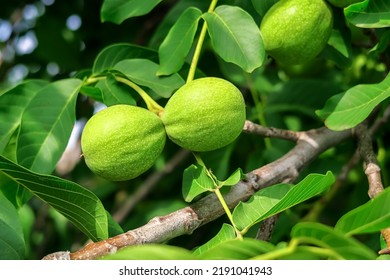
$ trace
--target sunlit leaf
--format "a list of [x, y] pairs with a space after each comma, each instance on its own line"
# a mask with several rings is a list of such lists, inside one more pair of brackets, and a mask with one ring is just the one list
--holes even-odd
[[97, 74], [108, 70], [112, 68], [119, 62], [125, 59], [140, 58], [149, 59], [155, 62], [159, 61], [158, 60], [158, 54], [156, 51], [136, 45], [123, 43], [115, 44], [109, 46], [105, 48], [99, 53], [94, 62], [93, 69], [93, 73]]
[[259, 28], [252, 17], [245, 11], [238, 7], [234, 6], [221, 5], [216, 8], [214, 12], [204, 14], [203, 16], [207, 23], [208, 28], [208, 32], [211, 38], [212, 44], [216, 53], [225, 61], [234, 63], [247, 72], [251, 72], [262, 65], [265, 59], [265, 51]]
[[136, 105], [136, 100], [134, 96], [133, 98], [132, 92], [130, 88], [122, 84], [117, 82], [115, 78], [112, 74], [108, 73], [105, 79], [97, 83], [96, 87], [101, 88], [103, 99], [103, 103], [108, 106], [119, 104]]
[[169, 76], [165, 76], [161, 77], [157, 76], [158, 65], [152, 61], [145, 59], [126, 59], [119, 62], [115, 65], [114, 69], [119, 71], [125, 75], [130, 80], [139, 85], [147, 87], [151, 89], [156, 93], [162, 97], [169, 98], [173, 92], [180, 87], [185, 83], [181, 76], [177, 74], [173, 74]]
[[329, 171], [326, 175], [314, 174], [310, 174], [300, 182], [294, 186], [289, 184], [280, 184], [265, 188], [257, 192], [254, 196], [250, 198], [248, 202], [240, 202], [233, 211], [233, 219], [235, 224], [240, 230], [251, 227], [254, 224], [305, 201], [327, 190], [334, 181], [334, 175]]
[[144, 15], [148, 13], [158, 4], [163, 0], [147, 0], [149, 1], [141, 0], [104, 0], [101, 10], [101, 19], [104, 23], [104, 21], [110, 21], [119, 24], [126, 19], [133, 17]]
[[390, 187], [382, 193], [373, 199], [362, 205], [352, 210], [341, 217], [335, 226], [335, 230], [336, 229], [343, 232], [348, 235], [360, 234], [367, 233], [378, 232], [383, 229], [390, 227]]
[[218, 184], [220, 187], [225, 186], [232, 186], [236, 184], [245, 177], [241, 169], [239, 168], [230, 175], [226, 180], [222, 181], [218, 181]]
[[106, 212], [100, 200], [90, 191], [73, 182], [49, 175], [42, 175], [35, 173], [0, 156], [0, 173], [6, 176], [19, 185], [25, 188], [43, 201], [50, 205], [67, 218], [78, 228], [90, 238], [95, 241], [108, 238], [108, 225]]
[[12, 88], [0, 95], [0, 154], [2, 154], [10, 139], [14, 132], [19, 128], [21, 121], [22, 116], [27, 107], [28, 103], [33, 99], [37, 92], [43, 87], [49, 83], [47, 81], [39, 80], [28, 80]]
[[210, 3], [206, 1], [192, 0], [188, 0], [184, 1], [177, 1], [170, 9], [159, 23], [155, 31], [152, 35], [149, 41], [149, 47], [156, 49], [158, 49], [161, 43], [167, 35], [172, 27], [176, 22], [180, 16], [184, 13], [184, 11], [191, 7], [196, 8], [202, 11], [207, 11]]
[[75, 79], [66, 79], [54, 82], [47, 85], [37, 92], [33, 99], [29, 103], [22, 116], [21, 122], [21, 126], [17, 141], [17, 159], [18, 163], [36, 172], [43, 173], [51, 173], [54, 169], [64, 150], [67, 144], [75, 122], [75, 109], [77, 97], [81, 84], [81, 80]]
[[344, 9], [344, 13], [347, 20], [354, 25], [363, 28], [382, 28], [390, 26], [390, 9], [388, 0], [367, 0], [351, 5]]
[[169, 75], [178, 72], [183, 65], [193, 43], [194, 38], [198, 25], [199, 19], [201, 18], [202, 12], [198, 9], [190, 6], [178, 19], [171, 29], [170, 31], [161, 44], [159, 50], [160, 66], [157, 73], [159, 75]]
[[291, 234], [292, 238], [299, 238], [306, 241], [308, 243], [316, 245], [333, 251], [342, 258], [351, 260], [352, 259], [375, 259], [377, 256], [377, 254], [367, 247], [361, 243], [351, 237], [347, 237], [342, 233], [328, 226], [322, 224], [316, 223], [300, 223], [293, 227]]
[[0, 192], [0, 252], [0, 260], [12, 260], [23, 259], [25, 254], [25, 243], [21, 226], [17, 210], [7, 198]]
[[366, 119], [375, 107], [390, 96], [390, 74], [383, 81], [377, 84], [370, 84], [358, 85], [351, 88], [344, 93], [336, 95], [327, 101], [324, 108], [315, 112], [325, 123], [327, 127], [333, 130], [342, 130], [354, 127]]
[[183, 174], [182, 191], [183, 197], [186, 202], [190, 202], [197, 196], [203, 193], [211, 190], [215, 188], [213, 180], [209, 177], [205, 171], [203, 166], [196, 164], [195, 166], [194, 164], [187, 168], [186, 168]]
[[236, 238], [236, 234], [234, 229], [231, 225], [227, 224], [223, 224], [221, 229], [220, 230], [214, 237], [204, 244], [198, 247], [193, 251], [194, 255], [199, 255], [204, 253], [215, 247], [221, 243], [231, 240]]

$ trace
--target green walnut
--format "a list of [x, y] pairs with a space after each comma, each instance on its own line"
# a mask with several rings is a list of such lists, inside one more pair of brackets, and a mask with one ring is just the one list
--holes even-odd
[[229, 82], [220, 78], [208, 77], [194, 80], [186, 84], [176, 91], [168, 101], [161, 116], [163, 122], [168, 136], [176, 144], [186, 149], [193, 151], [202, 152], [214, 150], [224, 147], [234, 141], [240, 134], [243, 128], [246, 117], [245, 104], [243, 97], [239, 89]]
[[138, 176], [148, 170], [154, 163], [162, 151], [164, 147], [166, 139], [166, 135], [162, 121], [157, 115], [143, 108], [127, 105], [114, 105], [103, 110], [92, 116], [85, 126], [81, 139], [82, 152], [87, 165], [95, 174], [112, 181], [120, 181], [129, 180]]
[[361, 2], [364, 0], [328, 0], [328, 2], [337, 7], [339, 7], [343, 8], [355, 3]]
[[323, 0], [281, 0], [275, 4], [268, 10], [263, 19], [260, 26], [260, 31], [262, 35], [266, 51], [271, 56], [281, 64], [301, 64], [313, 59], [324, 49], [331, 34], [333, 26], [333, 16], [332, 11], [328, 4]]

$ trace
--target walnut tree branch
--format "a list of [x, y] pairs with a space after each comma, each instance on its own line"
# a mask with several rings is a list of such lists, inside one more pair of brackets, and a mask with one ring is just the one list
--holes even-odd
[[254, 123], [248, 120], [247, 119], [244, 125], [243, 132], [260, 135], [260, 136], [267, 137], [278, 138], [287, 140], [298, 141], [300, 136], [301, 132], [297, 132], [289, 130], [285, 130], [272, 127], [267, 127], [257, 124]]
[[[97, 259], [105, 255], [113, 253], [124, 247], [138, 244], [151, 243], [160, 243], [165, 242], [175, 237], [186, 234], [190, 234], [198, 228], [216, 219], [225, 213], [215, 194], [211, 194], [186, 207], [161, 217], [156, 217], [151, 220], [145, 225], [127, 232], [110, 238], [106, 240], [88, 244], [76, 252], [59, 252], [47, 255], [42, 259]], [[295, 147], [282, 157], [275, 161], [252, 171], [247, 174], [246, 179], [231, 187], [230, 191], [223, 197], [230, 208], [234, 207], [241, 201], [246, 201], [258, 190], [278, 183], [293, 180], [298, 176], [302, 169], [321, 154], [325, 150], [338, 144], [348, 138], [352, 135], [351, 130], [335, 132], [323, 127], [321, 128], [299, 133], [299, 138]]]
[[[362, 123], [356, 127], [356, 133], [358, 140], [358, 149], [364, 163], [363, 164], [364, 171], [367, 177], [369, 187], [368, 194], [371, 199], [375, 198], [375, 197], [385, 190], [382, 183], [381, 172], [380, 166], [372, 146], [372, 141], [370, 133], [366, 123]], [[390, 253], [390, 228], [381, 230], [381, 232], [387, 244], [387, 248], [379, 252], [382, 254], [386, 253]]]

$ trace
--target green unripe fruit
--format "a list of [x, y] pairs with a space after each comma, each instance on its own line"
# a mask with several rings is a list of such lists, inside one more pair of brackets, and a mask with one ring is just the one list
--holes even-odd
[[272, 6], [265, 15], [261, 23], [260, 29], [267, 52], [279, 62], [283, 64], [302, 64], [314, 58], [324, 49], [331, 34], [333, 25], [333, 17], [332, 10], [324, 0], [281, 0]]
[[339, 7], [343, 8], [355, 3], [361, 2], [364, 0], [328, 0], [328, 2], [337, 7]]
[[85, 126], [81, 140], [82, 151], [87, 165], [95, 174], [112, 181], [122, 181], [131, 179], [136, 177], [148, 170], [154, 163], [162, 151], [164, 147], [166, 139], [166, 135], [163, 124], [157, 115], [143, 108], [127, 105], [114, 105], [103, 110], [92, 116]]
[[214, 150], [228, 145], [236, 139], [242, 131], [246, 117], [245, 106], [244, 99], [240, 91], [231, 83], [221, 78], [208, 77], [194, 80], [181, 87], [168, 101], [161, 117], [164, 124], [168, 137], [176, 144], [186, 149], [193, 151], [201, 152]]

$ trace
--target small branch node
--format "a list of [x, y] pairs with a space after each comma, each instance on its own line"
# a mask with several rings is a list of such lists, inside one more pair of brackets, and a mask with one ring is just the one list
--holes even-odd
[[252, 172], [247, 174], [246, 175], [246, 179], [245, 177], [244, 182], [250, 184], [255, 191], [256, 189], [256, 191], [260, 189], [260, 184], [258, 182], [260, 179], [259, 175], [256, 174]]

